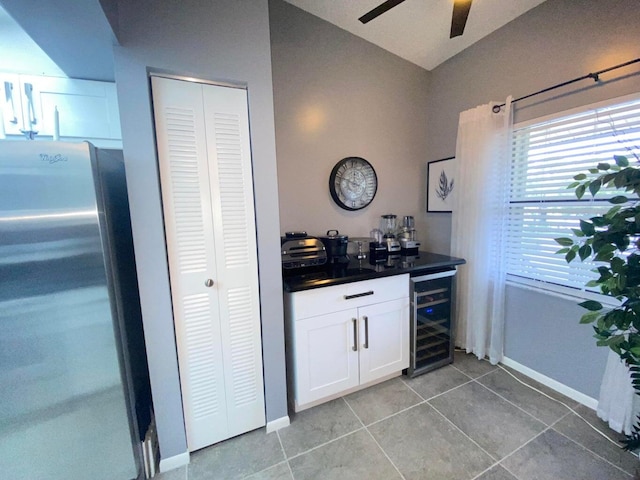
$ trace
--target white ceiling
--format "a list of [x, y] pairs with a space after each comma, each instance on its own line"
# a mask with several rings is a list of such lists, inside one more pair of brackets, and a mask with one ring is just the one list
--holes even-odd
[[474, 0], [469, 15], [464, 34], [453, 39], [449, 38], [453, 5], [453, 0], [407, 0], [366, 24], [359, 23], [358, 18], [385, 1], [383, 0], [285, 0], [288, 2], [405, 59], [430, 71], [440, 64], [545, 0]]

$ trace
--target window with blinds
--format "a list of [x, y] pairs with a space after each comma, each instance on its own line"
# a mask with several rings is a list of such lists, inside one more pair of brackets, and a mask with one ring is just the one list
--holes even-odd
[[586, 173], [600, 162], [614, 163], [613, 155], [626, 155], [632, 165], [637, 164], [640, 151], [640, 96], [635, 98], [587, 107], [578, 113], [564, 114], [552, 119], [514, 127], [512, 143], [512, 158], [506, 238], [506, 269], [509, 281], [529, 284], [540, 288], [579, 295], [589, 280], [598, 277], [593, 271], [596, 265], [588, 261], [575, 260], [568, 265], [563, 256], [554, 253], [561, 248], [553, 239], [560, 237], [571, 237], [573, 228], [578, 228], [580, 220], [603, 214], [613, 206], [606, 200], [615, 195], [614, 189], [602, 189], [594, 198], [587, 192], [581, 200], [577, 199], [573, 189], [567, 188], [577, 173]]

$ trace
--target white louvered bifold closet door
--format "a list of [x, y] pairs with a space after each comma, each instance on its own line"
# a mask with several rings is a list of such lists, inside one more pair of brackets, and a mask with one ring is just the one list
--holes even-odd
[[[189, 451], [192, 451], [265, 425], [255, 223], [246, 90], [157, 77], [152, 77], [152, 86], [166, 235], [184, 411]], [[209, 279], [214, 283], [207, 287]]]

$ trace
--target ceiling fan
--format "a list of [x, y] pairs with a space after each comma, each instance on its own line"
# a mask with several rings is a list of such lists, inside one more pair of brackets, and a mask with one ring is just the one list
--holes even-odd
[[[463, 34], [471, 6], [473, 0], [454, 0], [453, 5], [452, 24], [451, 22], [450, 38], [454, 38]], [[387, 0], [359, 18], [360, 23], [365, 24], [381, 15], [406, 0]]]

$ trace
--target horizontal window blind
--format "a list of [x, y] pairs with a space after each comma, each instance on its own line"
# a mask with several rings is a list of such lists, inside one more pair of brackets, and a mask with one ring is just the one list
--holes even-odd
[[640, 153], [640, 98], [595, 108], [515, 129], [513, 133], [508, 213], [506, 224], [506, 269], [511, 278], [521, 278], [539, 281], [544, 288], [552, 288], [556, 285], [582, 290], [590, 279], [598, 277], [592, 270], [597, 266], [589, 261], [581, 262], [577, 259], [568, 265], [563, 256], [554, 253], [561, 248], [553, 239], [560, 237], [572, 237], [572, 228], [579, 228], [579, 220], [603, 214], [613, 206], [606, 200], [615, 195], [614, 189], [602, 189], [593, 200], [588, 191], [581, 200], [577, 199], [573, 189], [567, 188], [577, 173], [584, 173], [602, 162], [614, 164], [613, 155], [626, 155], [633, 165], [636, 161], [634, 154]]

